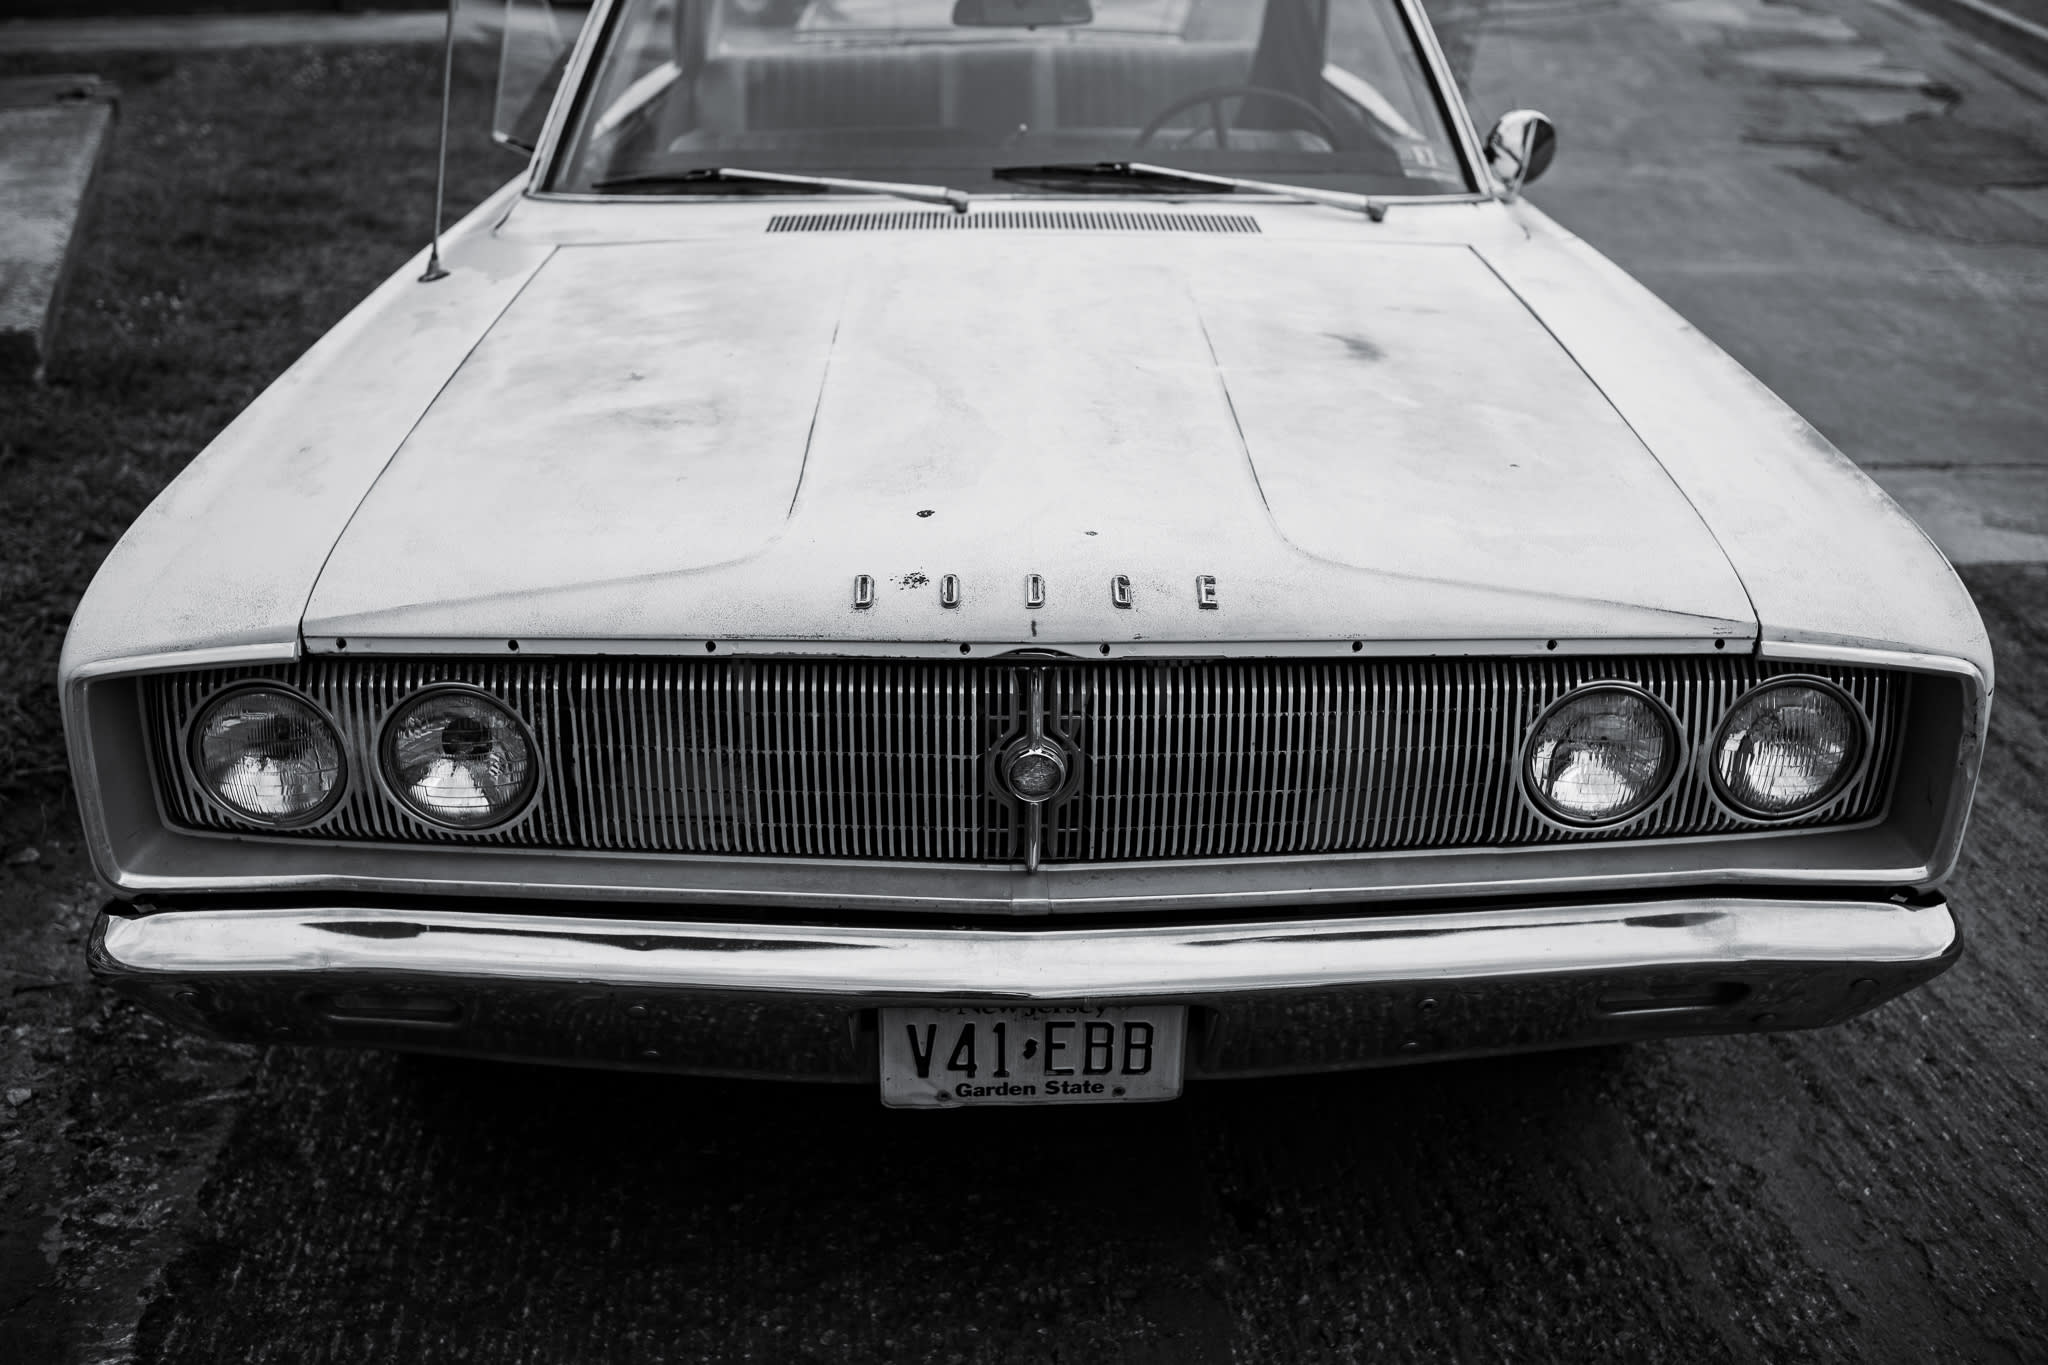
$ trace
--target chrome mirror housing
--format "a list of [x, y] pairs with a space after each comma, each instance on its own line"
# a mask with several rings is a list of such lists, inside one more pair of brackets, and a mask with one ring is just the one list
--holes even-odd
[[1526, 185], [1533, 183], [1546, 171], [1555, 154], [1557, 139], [1555, 126], [1547, 116], [1537, 111], [1524, 109], [1511, 111], [1501, 116], [1486, 139], [1485, 150], [1489, 164], [1503, 183], [1506, 199], [1512, 202]]

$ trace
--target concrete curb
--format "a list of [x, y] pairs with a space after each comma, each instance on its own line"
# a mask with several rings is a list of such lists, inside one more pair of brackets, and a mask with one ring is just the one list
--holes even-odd
[[0, 53], [67, 53], [218, 50], [268, 46], [410, 45], [442, 41], [447, 23], [445, 10], [396, 12], [275, 14], [229, 14], [150, 18], [105, 18], [65, 20], [16, 20], [0, 23]]
[[74, 264], [85, 213], [105, 155], [119, 100], [116, 88], [92, 75], [17, 78], [0, 82], [0, 380], [40, 379], [49, 365], [65, 290]]

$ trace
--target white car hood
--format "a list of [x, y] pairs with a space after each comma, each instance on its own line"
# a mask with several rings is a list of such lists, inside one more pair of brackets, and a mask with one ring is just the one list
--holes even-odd
[[[461, 365], [369, 492], [318, 577], [302, 628], [307, 638], [379, 641], [801, 641], [862, 645], [927, 641], [1060, 644], [1364, 639], [1398, 641], [1750, 639], [1757, 628], [1742, 585], [1707, 527], [1655, 458], [1520, 300], [1466, 247], [1373, 244], [1363, 224], [1358, 242], [1085, 234], [905, 233], [565, 247], [556, 252]], [[857, 574], [878, 584], [873, 607], [854, 607]], [[1216, 577], [1216, 607], [1197, 603], [1197, 575]], [[1026, 607], [1027, 575], [1045, 580], [1045, 605]], [[958, 605], [940, 603], [945, 575], [960, 583]], [[1117, 575], [1131, 580], [1130, 606], [1112, 600]]]

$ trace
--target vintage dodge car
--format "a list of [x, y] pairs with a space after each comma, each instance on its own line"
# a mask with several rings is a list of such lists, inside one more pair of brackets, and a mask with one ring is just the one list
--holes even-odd
[[1415, 0], [601, 0], [561, 52], [545, 6], [506, 14], [503, 140], [532, 149], [528, 169], [364, 302], [226, 429], [120, 541], [74, 616], [60, 680], [77, 786], [97, 868], [114, 893], [89, 950], [97, 973], [172, 1021], [234, 1040], [362, 1045], [714, 1074], [865, 1082], [902, 1107], [1168, 1098], [1186, 1081], [1839, 1022], [1942, 972], [1960, 948], [1939, 884], [1955, 865], [1986, 731], [1992, 663], [1972, 601], [1927, 538], [1814, 430], [1666, 307], [1519, 197], [1556, 145], [1543, 116], [1519, 111], [1479, 138]]

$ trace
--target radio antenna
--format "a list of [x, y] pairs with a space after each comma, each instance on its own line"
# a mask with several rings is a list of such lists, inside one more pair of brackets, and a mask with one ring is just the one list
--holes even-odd
[[443, 224], [455, 37], [457, 0], [448, 0], [436, 181], [433, 234], [430, 243], [430, 256], [420, 282], [433, 282], [446, 277], [449, 272], [442, 266], [439, 253], [439, 240]]

